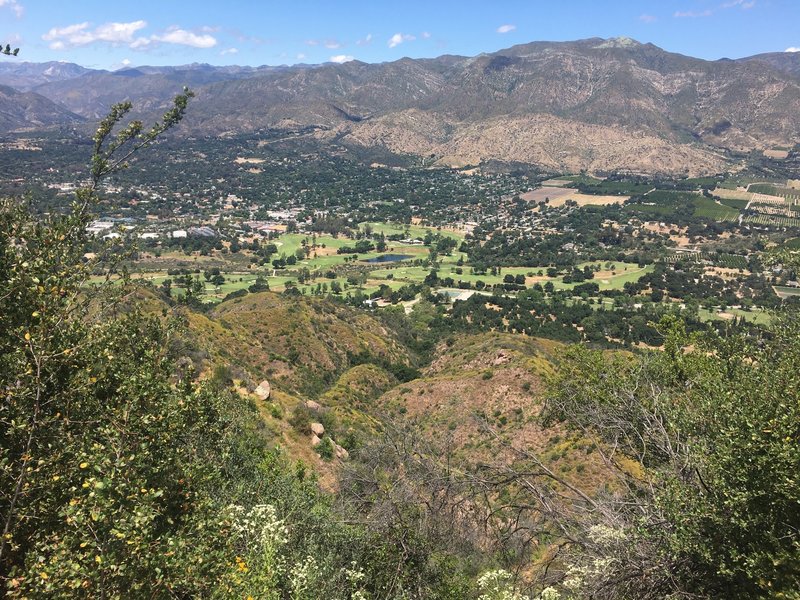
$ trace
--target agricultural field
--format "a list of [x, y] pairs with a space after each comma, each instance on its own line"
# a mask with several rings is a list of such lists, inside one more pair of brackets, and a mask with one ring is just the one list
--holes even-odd
[[758, 214], [744, 217], [743, 222], [761, 225], [785, 227], [800, 227], [800, 218], [789, 217], [777, 215]]
[[[560, 206], [554, 201], [562, 201], [568, 199], [574, 200], [580, 205], [605, 205], [617, 202], [622, 202], [632, 196], [646, 195], [656, 190], [658, 186], [652, 182], [641, 180], [616, 180], [600, 179], [585, 175], [565, 175], [542, 182], [542, 187], [522, 195], [523, 198], [530, 201], [539, 202], [548, 197], [552, 206]], [[689, 181], [699, 186], [715, 183], [716, 179], [707, 178]], [[568, 192], [574, 195], [569, 197]]]
[[624, 202], [630, 196], [614, 195], [602, 195], [586, 194], [572, 188], [562, 187], [542, 187], [520, 195], [522, 199], [530, 202], [537, 203], [544, 201], [551, 207], [559, 207], [564, 205], [568, 201], [574, 201], [578, 206], [595, 205], [601, 205], [601, 206]]
[[568, 187], [576, 182], [568, 177], [564, 178], [560, 178], [550, 179], [542, 182], [542, 187]]
[[738, 219], [739, 211], [731, 207], [715, 201], [706, 197], [699, 197], [694, 201], [695, 207], [694, 212], [695, 216], [712, 219], [718, 221], [732, 221]]
[[606, 195], [627, 196], [640, 195], [645, 194], [655, 189], [655, 185], [650, 182], [616, 181], [603, 180], [598, 182], [586, 182], [578, 181], [581, 192], [593, 195]]
[[789, 157], [789, 150], [784, 148], [775, 148], [769, 149], [763, 151], [764, 156], [774, 159], [779, 160], [783, 160]]
[[561, 205], [572, 195], [578, 193], [576, 189], [565, 187], [552, 187], [544, 186], [519, 195], [523, 200], [534, 203], [547, 202], [555, 206], [558, 201]]
[[739, 271], [746, 271], [748, 268], [748, 262], [746, 256], [735, 254], [711, 252], [702, 252], [698, 253], [675, 253], [664, 258], [667, 263], [673, 263], [678, 261], [694, 263], [707, 262], [711, 264], [713, 269], [725, 269]]
[[748, 202], [753, 199], [753, 193], [742, 189], [730, 189], [723, 187], [717, 187], [711, 191], [712, 195], [722, 200], [734, 200]]
[[745, 209], [749, 205], [749, 200], [741, 199], [735, 199], [730, 198], [726, 199], [720, 199], [719, 203], [723, 205], [731, 208], [737, 211], [741, 211]]
[[749, 186], [748, 190], [755, 194], [761, 194], [781, 198], [793, 204], [800, 202], [800, 190], [773, 184], [756, 184]]
[[590, 205], [601, 206], [605, 206], [613, 204], [620, 204], [629, 199], [629, 196], [617, 195], [597, 195], [591, 194], [577, 193], [560, 201], [553, 202], [549, 205], [557, 207], [563, 205], [568, 199], [579, 206], [586, 206]]
[[800, 288], [784, 286], [772, 286], [778, 296], [783, 299], [796, 296], [800, 296]]

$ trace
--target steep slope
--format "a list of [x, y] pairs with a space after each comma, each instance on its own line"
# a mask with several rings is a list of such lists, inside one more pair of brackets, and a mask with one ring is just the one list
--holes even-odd
[[[511, 459], [507, 449], [503, 449], [501, 441], [513, 441], [532, 449], [546, 445], [547, 436], [535, 422], [538, 406], [537, 396], [543, 391], [543, 378], [553, 371], [553, 356], [559, 347], [558, 343], [503, 334], [481, 334], [456, 338], [449, 347], [444, 343], [437, 353], [437, 359], [415, 380], [400, 385], [385, 393], [376, 403], [375, 410], [393, 421], [407, 421], [420, 427], [430, 439], [442, 444], [448, 441], [461, 457], [473, 462], [489, 461], [501, 456]], [[499, 437], [494, 441], [486, 432], [487, 427], [495, 429]]]
[[396, 153], [407, 154], [435, 155], [443, 165], [477, 164], [493, 159], [532, 164], [557, 172], [576, 172], [583, 170], [594, 172], [625, 170], [644, 173], [694, 174], [724, 171], [726, 164], [721, 152], [691, 144], [682, 144], [654, 135], [611, 126], [595, 125], [545, 114], [514, 117], [497, 117], [490, 120], [461, 125], [455, 133], [449, 133], [455, 126], [436, 114], [410, 110], [372, 120], [357, 127], [343, 125], [330, 132], [317, 133], [321, 137], [368, 147], [383, 146]]
[[36, 92], [54, 100], [68, 109], [89, 119], [98, 119], [103, 117], [114, 103], [128, 100], [134, 103], [137, 114], [162, 111], [176, 94], [180, 92], [183, 86], [201, 86], [208, 83], [208, 76], [201, 72], [185, 71], [163, 74], [149, 74], [137, 69], [127, 69], [111, 72], [100, 71], [87, 73], [77, 78], [46, 83], [35, 87]]
[[[800, 133], [800, 82], [784, 72], [756, 62], [706, 61], [666, 52], [652, 45], [623, 39], [611, 40], [592, 39], [578, 42], [528, 44], [473, 58], [449, 57], [425, 61], [404, 60], [378, 65], [351, 63], [216, 84], [199, 93], [197, 107], [205, 132], [256, 131], [262, 128], [314, 125], [330, 131], [321, 138], [415, 154], [455, 155], [459, 162], [493, 159], [529, 162], [551, 168], [620, 169], [699, 173], [720, 170], [722, 163], [713, 148], [744, 150], [790, 144]], [[548, 139], [537, 136], [541, 130], [554, 133]]]
[[797, 78], [800, 78], [800, 52], [776, 52], [774, 53], [766, 53], [757, 55], [750, 57], [739, 59], [739, 62], [752, 62], [752, 61], [764, 63], [769, 65], [775, 69], [784, 72]]
[[763, 55], [740, 60], [707, 61], [673, 53], [626, 38], [594, 38], [572, 42], [536, 42], [470, 58], [454, 56], [376, 64], [358, 62], [292, 67], [227, 68], [193, 64], [183, 67], [145, 67], [114, 72], [95, 72], [38, 86], [35, 90], [85, 117], [98, 118], [114, 102], [129, 98], [141, 113], [158, 113], [184, 84], [198, 93], [184, 128], [186, 134], [256, 133], [267, 128], [283, 129], [313, 126], [321, 141], [419, 155], [435, 155], [444, 162], [521, 161], [554, 170], [627, 170], [681, 174], [715, 173], [729, 164], [721, 153], [792, 145], [800, 136], [800, 64], [793, 55]]
[[334, 383], [337, 376], [353, 364], [356, 357], [369, 357], [391, 364], [407, 364], [411, 357], [391, 332], [372, 316], [322, 299], [290, 298], [275, 293], [265, 292], [223, 302], [207, 315], [191, 312], [186, 313], [189, 331], [194, 335], [196, 347], [206, 352], [219, 364], [227, 364], [256, 383], [266, 378], [280, 389], [315, 396]]
[[41, 95], [31, 92], [21, 92], [6, 86], [0, 86], [0, 133], [28, 129], [41, 129], [56, 126], [79, 124], [83, 119], [77, 115], [59, 106]]

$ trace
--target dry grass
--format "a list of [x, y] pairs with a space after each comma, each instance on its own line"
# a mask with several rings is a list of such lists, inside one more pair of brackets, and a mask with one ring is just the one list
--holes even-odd
[[713, 195], [722, 199], [741, 200], [751, 201], [753, 197], [753, 193], [738, 189], [734, 190], [719, 187], [714, 189], [712, 193]]
[[602, 461], [592, 441], [570, 435], [557, 425], [545, 428], [537, 418], [541, 408], [541, 395], [544, 389], [544, 379], [553, 369], [552, 361], [561, 346], [556, 342], [503, 334], [481, 334], [457, 338], [451, 347], [441, 347], [438, 357], [419, 379], [400, 385], [385, 393], [378, 402], [378, 406], [387, 413], [401, 415], [403, 419], [415, 422], [428, 438], [453, 450], [455, 460], [462, 459], [472, 463], [509, 464], [519, 458], [513, 448], [523, 449], [534, 453], [562, 476], [589, 491], [598, 490], [609, 483], [603, 472]]
[[[724, 279], [736, 279], [734, 278], [744, 275], [739, 270], [734, 268], [716, 267], [707, 267], [703, 270], [706, 274], [713, 275], [720, 277]], [[745, 274], [748, 273], [745, 269]]]
[[571, 188], [553, 187], [543, 187], [530, 191], [520, 195], [523, 200], [536, 203], [547, 200], [554, 205], [558, 200], [569, 198], [571, 195], [580, 193], [576, 190]]
[[781, 160], [788, 158], [790, 152], [783, 150], [773, 150], [764, 150], [763, 153], [765, 157]]
[[556, 207], [562, 206], [569, 200], [576, 202], [579, 206], [594, 205], [601, 205], [603, 206], [623, 202], [629, 198], [628, 196], [606, 195], [598, 195], [582, 194], [577, 189], [562, 187], [549, 187], [545, 186], [525, 193], [520, 196], [523, 200], [536, 203], [548, 200], [549, 206]]
[[[568, 199], [576, 202], [579, 206], [594, 205], [599, 205], [603, 206], [621, 203], [629, 199], [629, 196], [609, 195], [592, 195], [578, 193], [564, 199], [565, 202]], [[559, 206], [559, 204], [551, 203], [554, 206]]]

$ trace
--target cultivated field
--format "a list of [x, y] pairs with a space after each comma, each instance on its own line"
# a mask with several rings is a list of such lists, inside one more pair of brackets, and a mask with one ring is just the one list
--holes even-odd
[[542, 185], [546, 187], [568, 187], [574, 183], [571, 179], [551, 179], [543, 182], [542, 181]]
[[537, 189], [530, 191], [520, 195], [521, 198], [526, 201], [536, 203], [544, 201], [549, 201], [550, 203], [554, 203], [559, 200], [565, 200], [574, 194], [578, 194], [578, 191], [571, 188], [557, 187], [542, 187]]
[[753, 197], [753, 193], [739, 189], [730, 189], [718, 187], [712, 191], [712, 195], [723, 199], [751, 201]]
[[764, 156], [774, 159], [781, 160], [788, 158], [789, 154], [788, 150], [770, 149], [763, 151]]
[[569, 200], [576, 202], [579, 206], [594, 205], [607, 205], [624, 202], [630, 196], [584, 194], [573, 188], [549, 187], [544, 187], [522, 194], [520, 197], [524, 200], [535, 203], [549, 200], [548, 205], [554, 207], [561, 207]]
[[775, 293], [782, 299], [784, 299], [795, 296], [800, 296], [800, 288], [781, 286], [773, 286]]

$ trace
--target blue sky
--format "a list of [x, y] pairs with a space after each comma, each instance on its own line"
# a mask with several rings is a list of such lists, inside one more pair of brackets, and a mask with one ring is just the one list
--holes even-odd
[[167, 0], [0, 0], [0, 42], [22, 47], [21, 58], [31, 61], [62, 60], [97, 68], [119, 68], [126, 65], [159, 65], [198, 62], [247, 65], [340, 62], [355, 58], [368, 62], [392, 61], [404, 57], [431, 57], [447, 53], [472, 55], [530, 41], [626, 36], [655, 44], [667, 50], [709, 59], [741, 56], [800, 48], [800, 0], [297, 0], [291, 1], [197, 0], [189, 1]]

